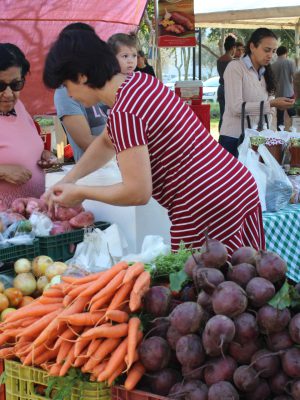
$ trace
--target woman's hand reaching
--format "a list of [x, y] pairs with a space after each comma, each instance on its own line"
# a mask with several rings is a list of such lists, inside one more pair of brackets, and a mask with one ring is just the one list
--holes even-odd
[[294, 105], [295, 101], [295, 99], [292, 99], [284, 97], [279, 97], [270, 101], [270, 105], [271, 107], [275, 107], [281, 110], [284, 110], [290, 108]]
[[27, 182], [27, 181], [31, 179], [32, 175], [31, 171], [24, 167], [20, 165], [8, 164], [4, 164], [6, 165], [0, 165], [0, 179], [13, 184], [23, 184]]

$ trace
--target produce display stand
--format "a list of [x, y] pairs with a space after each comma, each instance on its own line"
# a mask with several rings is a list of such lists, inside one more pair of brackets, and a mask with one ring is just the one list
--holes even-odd
[[[65, 233], [51, 236], [39, 237], [39, 254], [47, 255], [56, 261], [65, 261], [69, 259], [74, 253], [75, 249], [75, 245], [83, 241], [85, 229], [77, 229]], [[95, 222], [93, 227], [98, 228], [101, 230], [104, 230], [110, 226], [110, 224], [106, 222]]]
[[114, 400], [168, 400], [168, 398], [157, 395], [150, 393], [138, 390], [127, 391], [124, 387], [120, 386], [116, 386], [112, 387], [111, 399]]
[[[2, 383], [2, 385], [0, 385], [0, 400], [5, 400], [5, 387]], [[1, 358], [0, 360], [0, 376], [3, 373], [4, 369], [4, 362]]]
[[29, 259], [33, 259], [35, 257], [39, 255], [39, 240], [35, 238], [32, 245], [14, 245], [2, 248], [0, 248], [0, 261], [5, 262], [12, 262], [20, 258], [24, 257]]
[[[36, 393], [36, 386], [41, 385], [48, 386], [49, 375], [44, 371], [37, 368], [24, 366], [17, 362], [9, 360], [5, 360], [5, 367], [6, 379], [5, 383], [6, 389], [6, 400], [51, 400], [50, 398]], [[100, 383], [86, 382], [82, 382], [82, 388], [75, 386], [73, 387], [71, 397], [67, 400], [111, 400], [111, 392], [110, 388]]]

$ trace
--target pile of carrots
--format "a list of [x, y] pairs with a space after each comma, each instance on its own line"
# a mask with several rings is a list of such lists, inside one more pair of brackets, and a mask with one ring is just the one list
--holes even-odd
[[140, 318], [131, 315], [141, 308], [143, 296], [150, 287], [150, 274], [144, 270], [143, 263], [136, 263], [130, 266], [125, 262], [119, 262], [109, 270], [79, 278], [65, 276], [60, 283], [44, 291], [43, 295], [30, 304], [8, 315], [4, 322], [0, 324], [0, 358], [9, 359], [18, 359], [26, 366], [32, 365], [40, 367], [53, 376], [64, 376], [72, 366], [80, 368], [84, 373], [90, 373], [91, 381], [107, 382], [110, 386], [118, 376], [126, 372], [125, 388], [129, 391], [133, 389], [146, 371], [138, 359], [138, 346], [143, 337]]

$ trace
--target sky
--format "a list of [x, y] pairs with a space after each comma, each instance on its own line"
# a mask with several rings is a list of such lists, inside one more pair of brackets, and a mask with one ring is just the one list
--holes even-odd
[[262, 0], [245, 0], [241, 1], [237, 0], [214, 0], [208, 1], [198, 0], [194, 0], [195, 13], [199, 13], [204, 12], [206, 13], [211, 12], [231, 10], [252, 9], [259, 8], [278, 7], [295, 6], [299, 6], [299, 0], [285, 0], [284, 2], [281, 0], [265, 0], [262, 7]]

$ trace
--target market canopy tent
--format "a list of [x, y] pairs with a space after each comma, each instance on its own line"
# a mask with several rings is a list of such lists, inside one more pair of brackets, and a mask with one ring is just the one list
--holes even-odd
[[27, 57], [31, 64], [31, 71], [21, 97], [31, 114], [42, 114], [54, 111], [53, 100], [53, 92], [45, 88], [42, 82], [42, 74], [45, 56], [51, 44], [63, 28], [70, 23], [79, 21], [87, 23], [93, 26], [100, 37], [105, 40], [113, 34], [119, 32], [127, 33], [136, 30], [142, 17], [147, 0], [37, 0], [33, 1], [25, 0], [1, 0], [0, 5], [0, 21], [1, 43], [10, 42], [20, 47]]
[[273, 29], [294, 29], [299, 22], [300, 14], [300, 7], [299, 0], [269, 0], [262, 1], [260, 0], [245, 0], [238, 2], [235, 0], [229, 0], [225, 1], [216, 0], [209, 2], [204, 2], [195, 0], [195, 14], [196, 26], [201, 27], [234, 27], [254, 29], [261, 26], [267, 27]]

